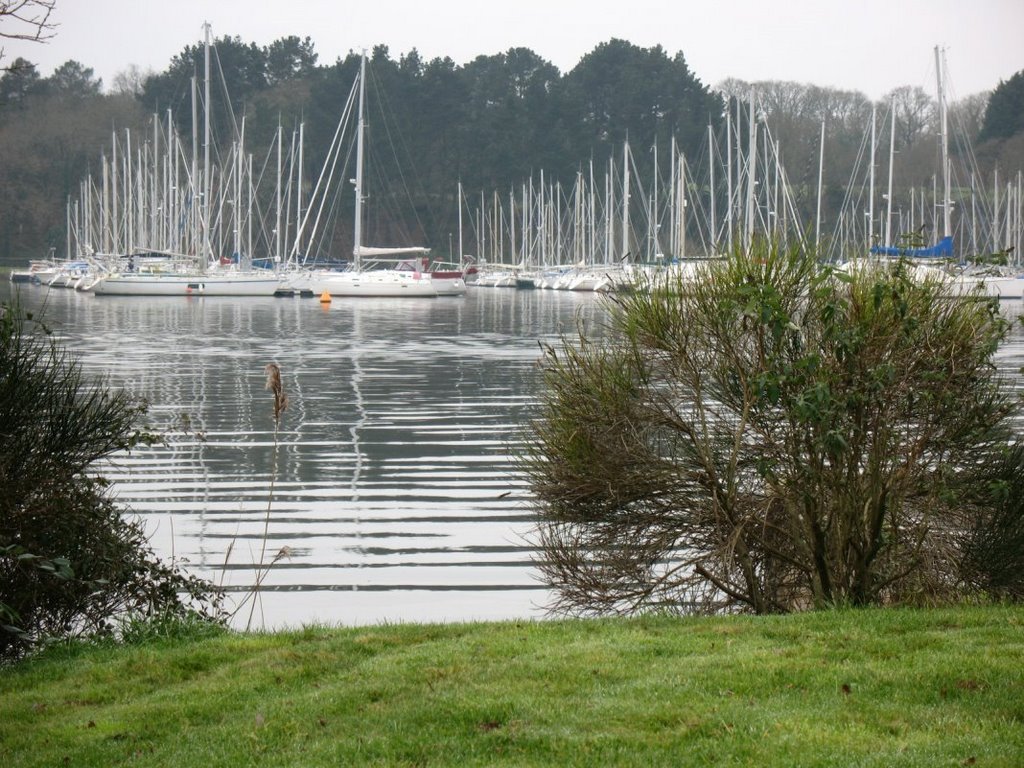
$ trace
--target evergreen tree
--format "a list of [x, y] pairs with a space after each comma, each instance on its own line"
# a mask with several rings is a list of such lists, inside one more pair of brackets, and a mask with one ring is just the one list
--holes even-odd
[[717, 125], [721, 116], [721, 101], [691, 73], [682, 54], [670, 58], [661, 46], [645, 49], [621, 39], [612, 39], [585, 56], [565, 78], [567, 108], [575, 113], [580, 130], [574, 142], [579, 157], [585, 157], [598, 148], [609, 150], [623, 142], [628, 136], [632, 145], [650, 147], [656, 142], [665, 148], [673, 134], [685, 153], [695, 156], [703, 139], [709, 120]]
[[68, 97], [78, 97], [97, 96], [102, 92], [102, 80], [94, 76], [94, 70], [74, 60], [68, 60], [57, 68], [50, 77], [44, 81], [45, 90], [54, 95]]
[[308, 36], [302, 39], [293, 35], [276, 40], [262, 50], [265, 61], [267, 83], [271, 85], [306, 77], [312, 73], [316, 65], [317, 57], [312, 40]]
[[42, 80], [35, 65], [23, 58], [18, 57], [4, 73], [0, 81], [0, 108], [18, 106], [23, 107], [28, 97], [40, 91]]
[[1009, 80], [1001, 82], [992, 93], [988, 103], [980, 135], [980, 140], [999, 139], [1006, 139], [1024, 131], [1024, 69], [1014, 75]]

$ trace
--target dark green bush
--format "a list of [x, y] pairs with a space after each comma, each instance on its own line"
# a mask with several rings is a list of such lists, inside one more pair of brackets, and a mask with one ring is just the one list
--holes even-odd
[[145, 408], [124, 393], [85, 379], [79, 365], [51, 339], [46, 329], [18, 306], [0, 306], [0, 661], [17, 658], [45, 639], [115, 632], [120, 622], [156, 615], [193, 615], [215, 620], [219, 610], [219, 596], [213, 585], [184, 573], [154, 556], [140, 522], [129, 518], [108, 496], [107, 483], [93, 470], [96, 461], [118, 451], [128, 450], [151, 437], [137, 428]]
[[978, 493], [979, 513], [974, 519], [966, 543], [962, 568], [966, 581], [973, 586], [996, 598], [1018, 602], [1024, 601], [1024, 445], [1018, 444], [984, 465], [982, 477], [973, 479]]

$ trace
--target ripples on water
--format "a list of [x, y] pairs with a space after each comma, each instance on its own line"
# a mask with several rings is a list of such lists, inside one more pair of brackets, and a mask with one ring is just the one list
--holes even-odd
[[[263, 624], [268, 627], [321, 621], [333, 623], [526, 617], [542, 615], [548, 597], [536, 578], [526, 537], [532, 525], [522, 480], [512, 472], [508, 453], [534, 402], [539, 343], [572, 328], [577, 313], [591, 321], [600, 311], [597, 296], [550, 292], [480, 289], [458, 299], [336, 301], [324, 308], [314, 299], [146, 298], [96, 297], [53, 288], [45, 315], [65, 345], [77, 352], [87, 372], [102, 374], [149, 402], [151, 423], [169, 435], [165, 443], [118, 457], [103, 473], [113, 481], [118, 499], [143, 518], [157, 553], [186, 561], [189, 568], [242, 594], [253, 584], [266, 530], [266, 562], [287, 547], [264, 581]], [[278, 362], [290, 405], [281, 418], [276, 461], [272, 397], [265, 389], [264, 365]], [[29, 288], [24, 302], [39, 304], [47, 289]]]
[[[319, 621], [333, 623], [490, 619], [543, 616], [548, 597], [535, 576], [528, 536], [532, 523], [523, 482], [510, 468], [518, 429], [530, 418], [537, 388], [538, 340], [553, 340], [580, 316], [593, 328], [603, 312], [598, 296], [561, 292], [478, 289], [461, 298], [426, 300], [337, 300], [325, 308], [314, 299], [144, 298], [95, 297], [57, 289], [27, 288], [22, 301], [35, 307], [47, 297], [46, 319], [66, 345], [77, 352], [87, 373], [100, 373], [149, 402], [151, 423], [168, 434], [165, 443], [121, 456], [105, 470], [121, 502], [142, 517], [159, 555], [184, 560], [192, 571], [226, 585], [237, 599], [253, 585], [266, 531], [266, 562], [286, 547], [263, 584], [261, 626], [275, 627]], [[275, 442], [272, 396], [265, 388], [264, 365], [277, 361], [290, 402]], [[1024, 363], [1024, 332], [1017, 322], [1011, 341], [998, 352], [997, 362], [1024, 392], [1020, 370]], [[1024, 309], [1019, 301], [1002, 304], [1006, 316], [1016, 318]]]

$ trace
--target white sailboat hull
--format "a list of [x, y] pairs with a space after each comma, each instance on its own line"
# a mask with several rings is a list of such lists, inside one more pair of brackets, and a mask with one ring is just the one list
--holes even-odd
[[479, 275], [476, 284], [481, 287], [492, 287], [497, 288], [501, 287], [516, 288], [516, 273], [504, 271], [498, 272], [482, 271]]
[[464, 295], [467, 291], [467, 286], [465, 280], [460, 274], [442, 273], [431, 273], [431, 282], [437, 296], [459, 296]]
[[432, 298], [439, 295], [429, 273], [418, 273], [384, 269], [358, 272], [354, 271], [348, 272], [314, 271], [292, 278], [288, 283], [289, 289], [300, 291], [310, 291], [315, 295], [326, 293], [333, 297], [411, 297]]
[[92, 286], [91, 291], [98, 295], [141, 296], [273, 296], [282, 281], [275, 275], [266, 275], [240, 273], [236, 274], [190, 275], [114, 275], [105, 277]]
[[953, 279], [950, 284], [957, 295], [968, 294], [978, 291], [985, 295], [1002, 299], [1017, 299], [1024, 298], [1024, 275], [1010, 276], [993, 276], [961, 276]]

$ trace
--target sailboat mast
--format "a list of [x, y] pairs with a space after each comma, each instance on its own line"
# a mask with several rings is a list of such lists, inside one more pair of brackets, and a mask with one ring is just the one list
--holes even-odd
[[614, 224], [613, 217], [613, 210], [614, 158], [609, 155], [608, 164], [608, 169], [605, 175], [605, 225], [604, 264], [611, 264], [613, 259]]
[[173, 130], [171, 109], [167, 110], [166, 154], [165, 165], [165, 203], [167, 214], [164, 218], [163, 224], [164, 230], [164, 250], [175, 250], [174, 238], [176, 230], [174, 226], [177, 218], [175, 199], [176, 182], [175, 175], [177, 167], [174, 154], [175, 140]]
[[132, 165], [132, 150], [130, 129], [126, 128], [125, 151], [124, 155], [125, 171], [123, 178], [125, 193], [125, 239], [127, 251], [130, 255], [134, 249], [134, 229], [136, 220], [134, 206], [135, 205], [133, 172]]
[[651, 208], [648, 219], [648, 230], [650, 234], [649, 241], [651, 250], [648, 254], [648, 259], [651, 259], [658, 250], [658, 222], [660, 218], [658, 215], [658, 161], [657, 142], [655, 141], [653, 148], [653, 161], [654, 165], [653, 184], [653, 191], [652, 195]]
[[463, 231], [463, 219], [462, 200], [463, 196], [461, 179], [457, 183], [458, 213], [458, 246], [459, 256], [458, 263], [462, 265], [464, 258]]
[[948, 237], [951, 233], [951, 217], [949, 193], [950, 189], [950, 171], [948, 151], [948, 120], [943, 81], [943, 56], [940, 48], [937, 45], [935, 49], [938, 102], [940, 114], [941, 134], [943, 186], [943, 197], [942, 201], [943, 221], [942, 237]]
[[158, 230], [160, 224], [158, 217], [157, 193], [159, 177], [158, 145], [159, 133], [159, 121], [158, 116], [155, 112], [152, 119], [153, 133], [152, 156], [152, 166], [149, 174], [150, 196], [149, 204], [150, 220], [148, 239], [148, 247], [152, 249], [160, 248], [162, 244], [162, 238]]
[[891, 99], [890, 113], [890, 127], [888, 181], [886, 197], [887, 205], [886, 211], [885, 238], [885, 247], [892, 247], [891, 230], [891, 225], [892, 209], [894, 160], [896, 105], [895, 97]]
[[247, 157], [247, 170], [246, 168], [247, 191], [246, 226], [247, 227], [246, 252], [250, 267], [253, 253], [252, 236], [253, 218], [252, 213], [254, 198], [254, 192], [252, 182], [253, 156], [250, 152]]
[[628, 254], [629, 242], [629, 215], [630, 193], [629, 152], [628, 137], [624, 144], [623, 179], [622, 235], [622, 252], [621, 259], [625, 259]]
[[715, 179], [714, 168], [714, 136], [712, 126], [709, 121], [708, 128], [708, 158], [709, 180], [710, 228], [710, 241], [711, 255], [717, 255], [718, 251], [717, 232]]
[[201, 195], [201, 189], [199, 185], [198, 168], [198, 120], [197, 85], [195, 75], [191, 79], [192, 135], [191, 171], [191, 191], [189, 197], [189, 212], [191, 247], [198, 255], [199, 251], [199, 208], [197, 204], [197, 197]]
[[120, 233], [119, 192], [118, 186], [119, 182], [118, 167], [117, 137], [116, 132], [112, 134], [111, 181], [112, 187], [111, 192], [112, 214], [112, 249], [120, 255], [122, 252]]
[[529, 263], [531, 266], [535, 266], [534, 261], [534, 256], [530, 241], [530, 237], [532, 198], [532, 180], [531, 182], [531, 192], [529, 192], [526, 183], [522, 184], [520, 196], [521, 202], [521, 261], [525, 264]]
[[277, 152], [276, 156], [277, 168], [277, 182], [275, 194], [275, 204], [276, 224], [274, 232], [275, 236], [274, 255], [275, 266], [279, 269], [282, 255], [282, 233], [281, 229], [282, 225], [282, 139], [283, 141], [282, 128], [279, 115], [279, 121], [277, 131]]
[[744, 247], [749, 251], [753, 240], [755, 217], [755, 196], [757, 145], [757, 134], [755, 108], [755, 94], [752, 88], [749, 98], [749, 124], [748, 167], [746, 212], [746, 223], [744, 237]]
[[588, 244], [588, 259], [591, 264], [595, 264], [597, 260], [596, 256], [597, 252], [596, 237], [597, 233], [596, 210], [596, 196], [593, 157], [591, 157], [589, 163], [589, 209], [588, 214], [589, 226], [587, 230]]
[[726, 245], [727, 251], [731, 253], [733, 242], [733, 181], [732, 158], [732, 113], [727, 104], [726, 113], [726, 150], [727, 204], [727, 225], [726, 229], [727, 239]]
[[[101, 243], [101, 249], [107, 258], [111, 254], [110, 235], [112, 226], [108, 207], [110, 195], [109, 172], [107, 160], [105, 154], [102, 157], [102, 193], [100, 215]], [[72, 257], [69, 249], [68, 254], [68, 258]]]
[[301, 254], [303, 263], [305, 263], [307, 256], [302, 240], [305, 221], [303, 211], [303, 201], [302, 197], [303, 189], [304, 147], [304, 122], [300, 122], [298, 133], [298, 159], [296, 173], [297, 177], [296, 188], [296, 238], [294, 250], [297, 256]]
[[359, 112], [357, 130], [356, 171], [355, 186], [354, 233], [354, 243], [353, 252], [355, 268], [359, 270], [361, 266], [360, 255], [362, 232], [363, 173], [364, 153], [364, 111], [365, 71], [366, 59], [364, 50], [361, 58], [359, 88]]
[[204, 155], [203, 178], [202, 220], [203, 236], [203, 258], [201, 264], [204, 269], [210, 260], [211, 254], [210, 231], [210, 196], [211, 192], [210, 173], [210, 113], [211, 109], [210, 94], [210, 27], [209, 23], [204, 23]]
[[681, 260], [686, 258], [686, 211], [688, 203], [686, 197], [686, 163], [685, 154], [680, 153], [678, 174], [679, 178], [678, 185], [678, 222], [677, 249], [675, 255]]
[[869, 177], [869, 199], [867, 217], [866, 247], [868, 250], [872, 246], [874, 219], [875, 166], [876, 156], [876, 107], [872, 104], [871, 119], [871, 135]]
[[822, 199], [824, 158], [825, 122], [823, 119], [821, 123], [819, 150], [819, 160], [818, 179], [816, 209], [815, 244], [816, 250], [820, 248], [821, 234]]

